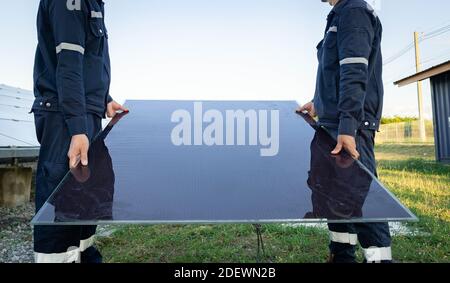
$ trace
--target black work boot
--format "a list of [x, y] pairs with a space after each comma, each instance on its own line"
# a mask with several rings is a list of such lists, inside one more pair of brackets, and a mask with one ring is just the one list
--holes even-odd
[[81, 263], [92, 264], [98, 264], [103, 262], [103, 260], [102, 256], [98, 250], [94, 247], [90, 247], [85, 251], [81, 253]]

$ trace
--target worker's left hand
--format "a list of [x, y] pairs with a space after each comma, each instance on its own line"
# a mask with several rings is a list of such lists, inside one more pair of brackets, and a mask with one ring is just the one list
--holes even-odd
[[118, 111], [128, 112], [129, 110], [120, 104], [114, 101], [111, 101], [107, 106], [107, 113], [106, 113], [108, 118], [114, 118]]
[[300, 107], [295, 111], [298, 113], [302, 113], [306, 112], [308, 114], [313, 118], [315, 118], [317, 115], [315, 109], [314, 103], [312, 102], [310, 102]]
[[354, 137], [353, 136], [343, 135], [339, 135], [338, 138], [337, 145], [336, 147], [332, 152], [333, 155], [337, 155], [341, 153], [344, 148], [354, 159], [359, 159], [360, 155], [356, 147], [356, 141]]

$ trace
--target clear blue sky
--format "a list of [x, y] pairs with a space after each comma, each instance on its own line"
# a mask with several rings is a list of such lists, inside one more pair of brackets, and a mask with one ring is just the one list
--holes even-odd
[[[130, 1], [115, 0], [106, 0], [106, 17], [110, 38], [110, 47], [113, 71], [112, 95], [120, 102], [128, 98], [160, 99], [293, 99], [303, 103], [313, 96], [317, 64], [315, 47], [321, 39], [330, 7], [317, 0], [137, 0]], [[0, 83], [31, 89], [33, 60], [37, 41], [35, 26], [38, 0], [3, 1], [0, 13]], [[449, 14], [450, 4], [449, 0], [382, 0], [378, 13], [384, 25], [383, 55], [388, 58], [412, 41], [414, 30], [427, 31], [450, 22]], [[385, 115], [417, 115], [416, 88], [412, 86], [400, 89], [391, 85], [393, 80], [414, 72], [414, 53], [410, 52], [385, 68], [386, 97], [385, 104]], [[450, 58], [450, 32], [421, 44], [423, 61], [429, 61], [424, 67], [436, 64]], [[429, 84], [424, 84], [427, 116], [431, 116]]]

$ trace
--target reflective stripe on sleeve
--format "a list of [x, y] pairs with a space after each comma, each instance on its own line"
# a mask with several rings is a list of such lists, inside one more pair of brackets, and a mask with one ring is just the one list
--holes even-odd
[[328, 31], [329, 32], [337, 32], [338, 31], [337, 26], [331, 26]]
[[356, 245], [358, 240], [357, 235], [358, 234], [343, 233], [330, 231], [330, 239], [332, 242], [341, 243], [345, 244]]
[[351, 58], [346, 58], [340, 61], [340, 65], [353, 64], [364, 64], [368, 66], [369, 64], [369, 60], [363, 57], [349, 57]]
[[94, 18], [103, 18], [102, 12], [91, 11], [91, 17]]
[[94, 242], [95, 236], [93, 236], [85, 240], [81, 240], [80, 243], [80, 252], [83, 252], [92, 246], [93, 246]]
[[82, 46], [74, 44], [68, 43], [62, 42], [64, 43], [62, 43], [56, 47], [56, 53], [58, 54], [63, 50], [75, 51], [81, 53], [83, 56], [85, 50]]
[[392, 259], [392, 254], [391, 247], [385, 247], [381, 248], [375, 247], [371, 247], [367, 249], [363, 249], [365, 258], [366, 258], [367, 262], [372, 262], [391, 261]]
[[35, 263], [79, 263], [80, 261], [80, 249], [77, 247], [70, 247], [67, 252], [61, 253], [48, 254], [42, 253], [38, 253], [36, 252], [34, 253]]

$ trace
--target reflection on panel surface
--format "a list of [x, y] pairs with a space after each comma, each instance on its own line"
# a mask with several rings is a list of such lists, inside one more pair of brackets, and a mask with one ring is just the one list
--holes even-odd
[[[315, 127], [314, 121], [295, 113], [296, 102], [204, 102], [200, 105], [187, 101], [129, 101], [127, 105], [132, 111], [128, 114], [122, 114], [115, 118], [91, 145], [89, 168], [78, 168], [69, 173], [49, 200], [33, 220], [34, 225], [59, 225], [121, 223], [159, 224], [168, 223], [239, 223], [294, 222], [370, 222], [386, 220], [408, 221], [416, 218], [403, 206], [371, 175], [357, 163], [345, 154], [335, 157], [330, 154], [335, 143], [325, 130]], [[230, 128], [230, 120], [227, 116], [227, 111], [241, 110], [247, 119], [245, 124], [237, 122]], [[182, 120], [176, 113], [190, 114], [191, 133], [174, 130]], [[274, 155], [263, 156], [263, 149], [271, 148]], [[238, 132], [244, 129], [245, 137], [239, 137]], [[278, 111], [279, 122], [271, 113]], [[217, 122], [214, 132], [209, 126]], [[182, 141], [191, 145], [174, 145]], [[278, 138], [278, 151], [273, 150]], [[277, 122], [279, 133], [273, 127]], [[194, 125], [202, 125], [199, 131]], [[267, 137], [272, 137], [270, 146]], [[204, 145], [211, 142], [215, 145]]]

